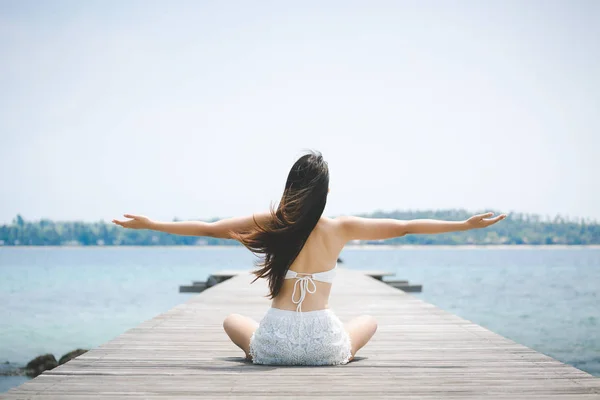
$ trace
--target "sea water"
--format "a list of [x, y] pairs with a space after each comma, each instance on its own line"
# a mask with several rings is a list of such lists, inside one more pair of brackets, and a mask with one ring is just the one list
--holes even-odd
[[[0, 247], [0, 364], [6, 362], [22, 366], [37, 355], [51, 353], [58, 357], [77, 348], [93, 348], [188, 299], [192, 294], [178, 294], [178, 286], [196, 280], [205, 280], [211, 272], [226, 269], [249, 269], [257, 258], [242, 247]], [[375, 247], [370, 249], [348, 248], [341, 253], [344, 268], [393, 271], [396, 277], [424, 285], [423, 292], [413, 295], [522, 344], [600, 377], [600, 248], [473, 248], [453, 247], [385, 248]], [[0, 377], [0, 393], [24, 382], [26, 377]]]

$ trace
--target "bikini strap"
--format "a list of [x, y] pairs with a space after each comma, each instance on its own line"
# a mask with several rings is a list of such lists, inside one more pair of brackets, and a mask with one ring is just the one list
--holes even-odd
[[[308, 293], [312, 294], [316, 292], [317, 286], [316, 288], [315, 280], [327, 283], [332, 283], [336, 273], [337, 262], [336, 265], [333, 269], [327, 271], [316, 273], [301, 273], [291, 270], [287, 271], [284, 279], [295, 279], [292, 297], [292, 302], [297, 305], [296, 312], [301, 312], [301, 305]], [[296, 301], [296, 293], [299, 289], [300, 294]]]
[[[296, 311], [301, 312], [302, 303], [308, 293], [312, 294], [316, 292], [317, 287], [311, 275], [307, 275], [300, 277], [296, 276], [296, 282], [295, 280], [292, 296], [292, 302], [297, 305]], [[300, 294], [298, 300], [295, 300], [297, 288], [300, 290]]]

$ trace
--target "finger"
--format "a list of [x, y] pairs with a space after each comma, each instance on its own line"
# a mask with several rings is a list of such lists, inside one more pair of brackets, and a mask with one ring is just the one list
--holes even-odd
[[481, 218], [488, 218], [492, 216], [493, 216], [494, 213], [493, 212], [489, 212], [487, 213], [476, 215], [476, 217]]
[[498, 216], [486, 220], [490, 225], [495, 223], [501, 220], [505, 219], [506, 215], [498, 215]]
[[129, 214], [125, 214], [123, 215], [127, 218], [135, 219], [139, 217], [136, 215]]

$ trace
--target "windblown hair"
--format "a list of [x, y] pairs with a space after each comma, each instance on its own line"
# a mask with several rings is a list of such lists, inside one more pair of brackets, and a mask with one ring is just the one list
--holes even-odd
[[269, 299], [277, 296], [282, 287], [286, 273], [300, 252], [309, 236], [321, 217], [325, 207], [329, 188], [329, 173], [328, 166], [319, 152], [311, 151], [298, 159], [290, 170], [282, 197], [276, 210], [271, 204], [271, 218], [261, 226], [254, 217], [255, 228], [247, 232], [234, 234], [232, 236], [254, 253], [265, 255], [256, 264], [257, 269], [253, 272], [256, 276], [253, 282], [260, 278], [268, 278], [269, 290]]

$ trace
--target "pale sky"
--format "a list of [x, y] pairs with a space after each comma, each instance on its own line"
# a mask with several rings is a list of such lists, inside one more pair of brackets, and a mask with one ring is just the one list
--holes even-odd
[[325, 215], [355, 214], [377, 210], [465, 208], [471, 210], [491, 209], [600, 219], [600, 1], [592, 1], [196, 1], [0, 1], [0, 223], [10, 222], [18, 212], [27, 219], [106, 220], [133, 212], [159, 219], [228, 217], [266, 210], [270, 202], [279, 200], [291, 164], [308, 148], [320, 150], [331, 168], [330, 194]]

